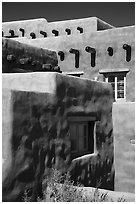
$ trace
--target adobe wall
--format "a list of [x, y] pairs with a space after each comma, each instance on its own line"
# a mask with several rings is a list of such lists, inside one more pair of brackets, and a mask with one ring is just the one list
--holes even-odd
[[79, 27], [83, 29], [82, 32], [84, 33], [89, 32], [95, 32], [99, 30], [111, 29], [114, 27], [109, 24], [101, 20], [96, 17], [89, 17], [91, 18], [74, 19], [73, 20], [59, 21], [48, 23], [48, 36], [53, 36], [52, 31], [54, 29], [58, 31], [59, 31], [59, 36], [66, 35], [68, 35], [67, 34], [65, 30], [67, 29], [65, 28], [69, 28], [71, 30], [71, 34], [69, 35], [78, 35], [83, 33], [81, 33], [80, 32]]
[[52, 30], [54, 29], [58, 31], [59, 31], [59, 36], [66, 35], [67, 35], [66, 28], [70, 29], [71, 30], [71, 34], [69, 35], [79, 35], [80, 33], [81, 32], [77, 29], [78, 27], [82, 28], [84, 33], [90, 31], [90, 32], [94, 32], [97, 31], [97, 18], [95, 17], [91, 17], [93, 18], [78, 19], [62, 21], [57, 21], [48, 23], [48, 36], [54, 36], [54, 34], [52, 34]]
[[20, 28], [24, 29], [24, 34], [25, 38], [26, 36], [30, 38], [31, 38], [30, 33], [33, 32], [37, 35], [35, 36], [39, 35], [39, 31], [43, 29], [43, 28], [47, 26], [48, 23], [46, 19], [44, 18], [40, 18], [38, 19], [24, 20], [20, 21], [16, 21], [6, 22], [2, 23], [2, 29], [4, 36], [8, 36], [12, 35], [8, 32], [13, 29], [15, 36], [22, 37], [22, 31], [21, 33]]
[[41, 49], [41, 48], [28, 45], [18, 42], [12, 39], [3, 38], [2, 41], [2, 72], [5, 73], [11, 73], [37, 71], [44, 71], [48, 69], [49, 65], [51, 66], [52, 72], [56, 66], [57, 69], [58, 62], [57, 55], [55, 51], [53, 51], [45, 49]]
[[[82, 29], [82, 32], [94, 32], [98, 30], [102, 30], [114, 28], [111, 25], [95, 17], [89, 17], [91, 18], [86, 18], [70, 20], [61, 21], [51, 22], [47, 22], [47, 20], [43, 18], [37, 19], [28, 20], [20, 21], [4, 22], [2, 25], [3, 36], [9, 36], [11, 35], [9, 31], [12, 30], [14, 31], [14, 35], [19, 37], [26, 37], [31, 39], [33, 37], [29, 34], [33, 32], [35, 34], [35, 38], [54, 37], [55, 35], [52, 31], [57, 29], [59, 37], [60, 35], [67, 35], [69, 34], [66, 31], [67, 28], [70, 29], [70, 35], [76, 34], [75, 35], [82, 33], [80, 29]], [[24, 36], [22, 35], [22, 31], [19, 28], [24, 29]], [[42, 34], [41, 31], [45, 32], [47, 32]]]
[[[18, 73], [14, 74], [3, 74], [2, 78], [3, 88], [2, 95], [3, 93], [3, 148], [3, 201], [20, 201], [22, 193], [26, 185], [31, 186], [33, 190], [33, 201], [35, 201], [37, 195], [41, 196], [40, 192], [41, 182], [43, 174], [47, 175], [49, 173], [49, 169], [54, 166], [63, 172], [69, 169], [73, 178], [78, 180], [88, 186], [95, 186], [99, 180], [100, 182], [100, 188], [114, 189], [113, 142], [112, 111], [112, 89], [110, 85], [106, 83], [97, 82], [86, 79], [82, 79], [61, 74], [51, 73]], [[96, 151], [92, 154], [72, 160], [71, 156], [69, 126], [68, 116], [90, 117], [94, 116], [96, 119], [96, 129], [95, 133], [96, 137]]]
[[[57, 51], [58, 57], [58, 63], [63, 72], [85, 71], [83, 77], [91, 79], [94, 79], [94, 77], [98, 77], [98, 80], [103, 81], [103, 75], [98, 72], [103, 69], [108, 70], [114, 69], [115, 71], [120, 69], [122, 70], [129, 69], [129, 72], [127, 74], [127, 90], [126, 97], [127, 101], [134, 101], [135, 99], [135, 41], [135, 26], [130, 26], [128, 27], [117, 28], [106, 30], [107, 31], [90, 32], [84, 33], [80, 35], [74, 36], [59, 36], [53, 39], [52, 38], [42, 39], [37, 39], [31, 40], [23, 38], [19, 38], [15, 40], [25, 43], [39, 47], [43, 48], [50, 49]], [[93, 68], [91, 65], [91, 54], [84, 50], [88, 46], [95, 49], [96, 51], [95, 65]], [[126, 52], [123, 48], [124, 43], [131, 46], [131, 60], [127, 62], [126, 59]], [[75, 55], [69, 52], [71, 48], [75, 49], [79, 51], [79, 66], [77, 69], [75, 66]], [[108, 47], [113, 47], [113, 56], [109, 56], [107, 51]], [[64, 53], [64, 59], [62, 62], [58, 52], [61, 51]]]
[[114, 103], [113, 106], [113, 117], [114, 139], [114, 153], [115, 173], [115, 190], [118, 191], [128, 192], [135, 193], [135, 103], [125, 102], [127, 103]]

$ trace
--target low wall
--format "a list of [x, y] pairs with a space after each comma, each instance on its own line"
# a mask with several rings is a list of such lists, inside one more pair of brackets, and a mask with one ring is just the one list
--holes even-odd
[[[111, 191], [102, 189], [98, 189], [91, 187], [77, 187], [73, 186], [73, 190], [76, 190], [76, 194], [79, 193], [84, 198], [86, 198], [87, 202], [135, 202], [135, 194], [131, 193], [120, 192], [116, 191]], [[47, 189], [46, 200], [46, 202], [51, 202], [52, 200], [53, 199], [49, 196], [53, 193], [53, 189], [49, 189], [51, 188], [49, 186]], [[62, 190], [63, 185], [57, 184], [56, 183], [56, 187], [58, 187], [58, 192], [63, 193], [59, 191]]]
[[[126, 202], [135, 202], [135, 194], [133, 193], [128, 193], [115, 191], [111, 191], [103, 189], [98, 189], [99, 196], [100, 195], [104, 195], [105, 193], [106, 197], [106, 202], [123, 202], [121, 201]], [[83, 189], [83, 193], [86, 194], [84, 195], [90, 198], [91, 197], [95, 194], [95, 190], [97, 189], [90, 187], [84, 187]]]

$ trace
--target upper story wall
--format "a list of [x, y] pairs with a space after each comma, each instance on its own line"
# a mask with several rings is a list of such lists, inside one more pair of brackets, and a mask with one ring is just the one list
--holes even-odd
[[5, 37], [26, 37], [31, 39], [34, 38], [41, 38], [58, 36], [63, 35], [68, 35], [79, 34], [87, 32], [91, 32], [113, 28], [114, 27], [105, 22], [95, 17], [90, 18], [76, 19], [72, 20], [60, 21], [48, 23], [46, 19], [43, 18], [30, 20], [18, 21], [6, 22], [2, 24], [2, 29], [4, 38]]
[[[119, 69], [122, 70], [128, 69], [126, 87], [127, 85], [127, 101], [134, 101], [135, 73], [135, 26], [127, 26], [129, 27], [116, 28], [103, 31], [93, 32], [87, 32], [80, 35], [60, 36], [54, 38], [39, 39], [35, 39], [31, 40], [22, 38], [15, 39], [21, 42], [26, 43], [43, 48], [54, 50], [58, 53], [58, 63], [61, 69], [61, 71], [66, 72], [83, 71], [84, 73], [83, 77], [91, 79], [98, 77], [98, 80], [104, 80], [104, 75], [100, 74], [100, 70], [104, 69], [106, 70], [110, 70], [114, 69], [115, 71]], [[129, 47], [129, 53], [125, 47]]]
[[[58, 54], [58, 62], [60, 66], [62, 71], [84, 71], [84, 76], [88, 78], [93, 78], [95, 74], [99, 72], [100, 69], [104, 69], [125, 68], [130, 68], [134, 67], [135, 59], [135, 44], [134, 46], [135, 38], [135, 30], [134, 26], [125, 27], [119, 28], [103, 31], [91, 33], [91, 32], [84, 33], [78, 36], [72, 35], [74, 36], [59, 36], [53, 39], [52, 38], [40, 39], [35, 39], [31, 40], [24, 38], [16, 38], [17, 41], [39, 47], [54, 50], [58, 53], [59, 51], [64, 52], [64, 59], [61, 59], [60, 55]], [[95, 64], [92, 68], [91, 61], [91, 53], [87, 52], [85, 47], [90, 47], [96, 50], [95, 60]], [[122, 48], [124, 44], [131, 45], [131, 57], [130, 61], [126, 61], [126, 50]], [[75, 66], [75, 54], [70, 53], [70, 49], [76, 49], [79, 53], [79, 65], [77, 69]], [[113, 54], [114, 55], [110, 56], [107, 50], [110, 46], [113, 50]]]

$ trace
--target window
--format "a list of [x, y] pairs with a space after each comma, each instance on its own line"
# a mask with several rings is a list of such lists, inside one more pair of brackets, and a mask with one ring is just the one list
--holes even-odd
[[126, 99], [126, 78], [125, 73], [121, 74], [120, 73], [118, 74], [107, 74], [106, 78], [105, 76], [105, 81], [109, 83], [111, 83], [113, 90], [113, 97], [116, 101], [120, 99]]
[[84, 116], [81, 121], [81, 118], [76, 118], [79, 120], [70, 120], [69, 124], [70, 130], [71, 148], [72, 157], [74, 158], [87, 154], [93, 153], [94, 151], [94, 126], [95, 122], [93, 121], [86, 121], [86, 118], [84, 122]]
[[82, 123], [76, 122], [78, 123], [72, 123], [70, 126], [71, 143], [71, 151], [74, 152], [81, 152], [88, 151], [88, 124], [86, 123]]
[[130, 70], [126, 68], [122, 69], [124, 68], [120, 69], [112, 69], [100, 70], [99, 73], [104, 75], [104, 81], [111, 84], [113, 89], [113, 97], [115, 101], [124, 100], [126, 100], [126, 75], [129, 71]]

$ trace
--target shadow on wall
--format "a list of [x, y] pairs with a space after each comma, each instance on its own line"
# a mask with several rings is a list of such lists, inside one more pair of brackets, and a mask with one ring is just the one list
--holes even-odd
[[76, 185], [78, 183], [76, 182], [83, 184], [83, 185], [88, 187], [88, 186], [100, 188], [114, 191], [114, 170], [112, 173], [112, 162], [109, 161], [109, 158], [106, 158], [105, 161], [102, 161], [98, 155], [96, 159], [95, 156], [91, 161], [86, 164], [82, 164], [82, 161], [75, 164], [74, 169], [69, 172], [71, 172], [72, 180], [76, 181], [75, 182]]
[[[3, 127], [8, 127], [10, 135], [5, 134], [7, 128], [3, 128], [3, 143], [8, 141], [12, 154], [7, 160], [11, 165], [8, 170], [8, 173], [3, 172], [5, 178], [3, 182], [3, 201], [21, 201], [24, 190], [26, 186], [30, 186], [32, 189], [32, 201], [36, 201], [38, 197], [42, 197], [42, 185], [43, 177], [48, 175], [51, 167], [54, 167], [62, 171], [62, 173], [66, 172], [69, 168], [71, 164], [71, 144], [68, 118], [81, 116], [85, 119], [96, 116], [96, 144], [98, 154], [87, 159], [76, 161], [71, 167], [71, 174], [75, 181], [78, 180], [88, 186], [94, 185], [98, 185], [95, 179], [100, 181], [102, 178], [100, 187], [108, 189], [113, 189], [114, 176], [113, 161], [113, 156], [112, 109], [112, 88], [109, 84], [82, 79], [75, 77], [66, 76], [62, 74], [50, 73], [30, 73], [25, 74], [9, 74], [3, 75], [3, 84], [5, 76], [5, 88], [3, 85], [3, 90], [4, 108], [10, 110], [8, 113], [12, 119], [10, 124], [7, 124], [7, 115], [3, 123]], [[36, 88], [36, 84], [43, 79], [43, 74], [45, 80], [41, 86]], [[31, 91], [29, 84], [23, 82], [30, 79], [31, 76]], [[55, 84], [55, 87], [48, 86], [51, 82]], [[18, 90], [14, 90], [18, 83]], [[6, 150], [5, 155], [5, 159], [8, 154]], [[8, 94], [10, 94], [11, 98], [7, 98]], [[3, 110], [3, 115], [5, 115], [5, 110]], [[10, 85], [12, 80], [12, 88]], [[6, 104], [8, 100], [9, 105]]]
[[[49, 171], [52, 166], [61, 169], [62, 172], [66, 171], [70, 162], [70, 148], [69, 141], [66, 142], [63, 138], [57, 138], [57, 122], [52, 115], [51, 118], [51, 112], [46, 109], [45, 110], [41, 107], [34, 105], [31, 110], [31, 116], [30, 120], [27, 120], [29, 111], [26, 105], [25, 109], [20, 105], [24, 102], [18, 101], [18, 103], [15, 103], [13, 108], [15, 116], [14, 118], [13, 125], [12, 148], [12, 152], [14, 160], [12, 162], [11, 169], [9, 169], [9, 174], [3, 184], [3, 201], [22, 201], [22, 197], [24, 192], [24, 187], [28, 186], [33, 189], [32, 192], [32, 201], [36, 201], [38, 197], [42, 197], [42, 185], [43, 175], [48, 175]], [[22, 114], [22, 120], [17, 120]], [[17, 113], [20, 108], [20, 114]]]
[[[28, 186], [32, 189], [32, 201], [36, 201], [38, 197], [43, 197], [42, 188], [42, 184], [43, 176], [49, 175], [50, 168], [54, 167], [60, 169], [63, 174], [69, 168], [71, 161], [70, 149], [69, 128], [67, 120], [62, 125], [58, 123], [57, 118], [59, 117], [54, 117], [54, 111], [56, 111], [56, 107], [52, 108], [52, 110], [45, 108], [40, 105], [33, 105], [31, 108], [31, 116], [29, 116], [29, 100], [25, 100], [25, 97], [15, 103], [14, 102], [13, 110], [14, 114], [12, 144], [13, 160], [9, 174], [3, 184], [3, 201], [22, 201], [23, 192], [25, 187]], [[105, 154], [105, 152], [95, 155], [91, 155], [90, 159], [79, 160], [73, 161], [70, 170], [71, 177], [75, 182], [75, 183], [79, 182], [85, 186], [96, 186], [100, 188], [106, 188], [104, 189], [114, 190], [114, 170], [112, 169], [113, 161], [113, 156], [112, 159]], [[99, 138], [98, 146], [102, 145], [102, 140], [99, 139], [102, 138], [105, 145], [105, 138], [101, 137], [101, 135], [97, 134], [97, 141]], [[64, 134], [62, 131], [62, 134], [66, 137], [58, 137], [59, 132], [64, 130]], [[21, 115], [22, 119], [20, 121], [19, 119]], [[17, 96], [15, 92], [15, 99]], [[112, 132], [110, 132], [111, 137]]]
[[[110, 148], [110, 150], [109, 149], [106, 144], [107, 143], [107, 139], [105, 138], [103, 134], [99, 133], [99, 129], [97, 127], [96, 134], [96, 139], [97, 149], [99, 149], [104, 146], [104, 150], [103, 148], [100, 152], [98, 152], [95, 147], [94, 150], [93, 154], [89, 154], [76, 158], [72, 160], [72, 164], [70, 168], [70, 173], [72, 177], [72, 180], [74, 180], [76, 185], [77, 181], [78, 182], [84, 185], [84, 186], [95, 187], [114, 191], [114, 183], [115, 172], [113, 162], [114, 158]], [[108, 138], [111, 137], [112, 133], [112, 131], [111, 131], [108, 136]], [[108, 152], [107, 152], [107, 148], [108, 148]], [[108, 153], [110, 151], [110, 154]], [[100, 122], [95, 122], [98, 123]]]

